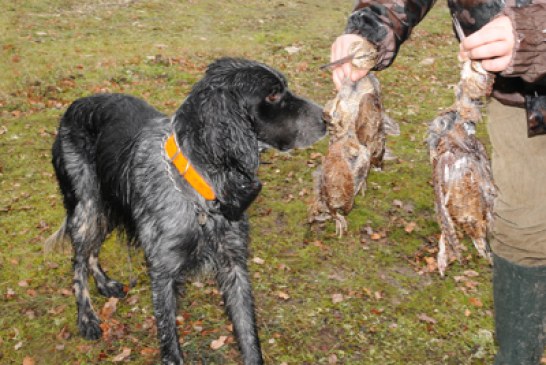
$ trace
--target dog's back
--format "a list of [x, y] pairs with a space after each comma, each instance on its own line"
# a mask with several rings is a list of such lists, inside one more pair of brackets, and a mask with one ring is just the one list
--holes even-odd
[[[96, 174], [104, 176], [97, 170], [112, 171], [118, 171], [123, 168], [122, 164], [128, 160], [123, 155], [127, 155], [135, 139], [141, 132], [146, 127], [155, 120], [163, 120], [165, 116], [144, 101], [129, 95], [119, 94], [99, 94], [79, 99], [72, 103], [63, 116], [60, 123], [59, 133], [53, 147], [53, 163], [65, 200], [65, 207], [70, 210], [74, 208], [74, 203], [71, 198], [74, 191], [79, 190], [76, 186], [72, 186], [78, 178], [88, 175], [96, 177], [85, 181], [97, 181]], [[102, 188], [108, 188], [108, 185], [118, 185], [119, 182], [111, 181], [107, 184], [103, 184]]]

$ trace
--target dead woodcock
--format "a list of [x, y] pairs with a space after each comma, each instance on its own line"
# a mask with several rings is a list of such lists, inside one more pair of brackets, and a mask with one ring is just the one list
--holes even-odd
[[[341, 236], [347, 229], [346, 217], [353, 208], [355, 197], [360, 190], [364, 193], [366, 186], [366, 180], [371, 167], [381, 167], [385, 150], [385, 132], [396, 134], [398, 126], [386, 116], [383, 110], [380, 98], [380, 87], [379, 82], [375, 76], [369, 75], [354, 83], [347, 79], [333, 100], [328, 102], [324, 109], [325, 118], [328, 122], [329, 138], [330, 136], [328, 151], [322, 161], [322, 166], [314, 172], [315, 184], [315, 195], [309, 211], [309, 222], [319, 222], [334, 219], [336, 223], [336, 233]], [[352, 46], [353, 65], [357, 67], [365, 67], [369, 70], [375, 63], [376, 49], [367, 42], [358, 42]]]
[[453, 254], [460, 262], [462, 248], [458, 235], [466, 234], [471, 239], [479, 254], [483, 257], [490, 259], [490, 253], [487, 241], [487, 234], [493, 218], [492, 210], [496, 189], [492, 178], [489, 160], [484, 146], [476, 137], [476, 124], [481, 118], [481, 111], [484, 98], [490, 93], [494, 77], [482, 68], [481, 63], [468, 60], [462, 64], [461, 78], [455, 90], [456, 100], [455, 105], [432, 121], [429, 128], [428, 142], [433, 174], [436, 213], [441, 230], [437, 260], [439, 272], [443, 276]]

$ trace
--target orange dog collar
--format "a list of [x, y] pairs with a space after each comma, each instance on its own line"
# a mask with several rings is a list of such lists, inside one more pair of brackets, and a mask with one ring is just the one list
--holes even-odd
[[168, 137], [164, 147], [167, 156], [179, 172], [182, 177], [202, 196], [207, 200], [215, 200], [215, 194], [212, 188], [195, 169], [187, 158], [184, 156], [177, 143], [174, 133]]

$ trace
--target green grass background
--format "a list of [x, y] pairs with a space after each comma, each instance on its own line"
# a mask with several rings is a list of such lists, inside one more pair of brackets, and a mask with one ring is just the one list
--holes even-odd
[[[139, 282], [120, 303], [109, 324], [116, 328], [112, 337], [93, 342], [85, 341], [77, 334], [75, 304], [71, 294], [71, 249], [44, 256], [41, 242], [61, 224], [64, 212], [50, 161], [50, 150], [60, 115], [72, 100], [96, 92], [124, 92], [142, 97], [164, 112], [173, 113], [210, 62], [220, 56], [241, 56], [270, 64], [286, 74], [293, 90], [322, 104], [335, 95], [329, 73], [317, 67], [329, 61], [330, 44], [342, 32], [352, 2], [308, 0], [238, 1], [185, 0], [141, 1], [118, 0], [84, 1], [39, 0], [21, 1], [0, 0], [0, 38], [0, 364], [111, 364], [125, 347], [132, 352], [123, 362], [134, 364], [154, 364], [158, 362], [149, 287], [142, 254], [128, 250], [114, 235], [105, 245], [101, 258], [110, 275], [127, 283], [133, 277]], [[251, 257], [263, 259], [250, 261], [262, 347], [267, 364], [490, 364], [494, 353], [490, 268], [469, 245], [467, 265], [452, 264], [444, 280], [426, 264], [435, 256], [439, 230], [434, 217], [430, 170], [424, 138], [428, 121], [453, 102], [453, 85], [458, 81], [457, 44], [453, 36], [446, 4], [440, 2], [414, 31], [392, 67], [378, 74], [383, 88], [383, 102], [391, 117], [400, 122], [401, 136], [388, 138], [388, 146], [398, 158], [385, 164], [384, 170], [371, 172], [367, 194], [359, 197], [349, 219], [349, 234], [337, 239], [333, 222], [313, 228], [306, 224], [307, 206], [312, 196], [312, 174], [326, 150], [326, 139], [309, 149], [283, 154], [271, 151], [264, 154], [260, 174], [265, 189], [249, 211], [252, 229]], [[240, 357], [213, 281], [207, 277], [191, 279], [179, 310], [182, 347], [188, 364], [239, 364]], [[209, 347], [212, 341], [228, 335], [228, 343], [215, 351]], [[95, 306], [99, 311], [106, 301], [91, 286]], [[404, 228], [415, 222], [416, 228], [408, 233]], [[285, 48], [296, 47], [300, 50], [292, 55]]]

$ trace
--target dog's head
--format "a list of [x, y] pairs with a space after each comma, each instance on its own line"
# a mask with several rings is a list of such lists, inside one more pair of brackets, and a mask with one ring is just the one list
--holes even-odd
[[199, 88], [205, 87], [213, 89], [220, 93], [227, 108], [233, 108], [235, 113], [243, 113], [258, 141], [266, 145], [283, 151], [311, 145], [325, 135], [326, 127], [320, 106], [310, 101], [295, 95], [288, 88], [286, 79], [280, 72], [260, 63], [242, 59], [223, 58], [209, 65], [204, 78], [200, 82]]
[[257, 176], [259, 161], [259, 148], [264, 145], [282, 150], [308, 146], [320, 139], [326, 132], [326, 126], [322, 116], [322, 108], [314, 103], [294, 95], [288, 88], [285, 77], [279, 72], [263, 64], [241, 59], [223, 58], [209, 65], [204, 77], [194, 85], [191, 92], [174, 116], [175, 131], [182, 146], [194, 164], [200, 167], [213, 187], [223, 215], [233, 220], [239, 219], [261, 190], [261, 184]]

